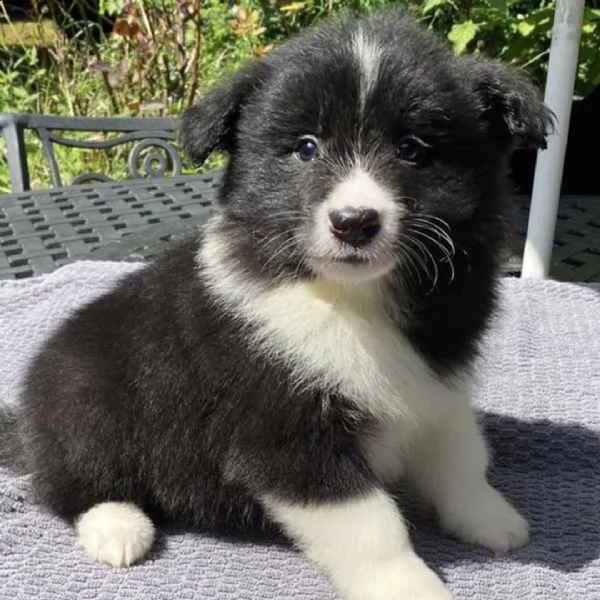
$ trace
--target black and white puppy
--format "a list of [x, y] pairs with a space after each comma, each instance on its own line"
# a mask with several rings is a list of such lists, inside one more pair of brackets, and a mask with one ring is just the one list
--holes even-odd
[[243, 69], [184, 115], [181, 135], [190, 154], [199, 164], [216, 148], [230, 153], [218, 210], [201, 237], [175, 247], [154, 263], [122, 281], [115, 290], [75, 313], [53, 336], [31, 365], [23, 401], [24, 440], [36, 495], [51, 510], [74, 523], [81, 545], [92, 558], [113, 565], [128, 565], [142, 558], [153, 544], [155, 520], [168, 517], [202, 527], [276, 525], [319, 566], [348, 600], [443, 600], [451, 595], [412, 549], [406, 524], [385, 486], [404, 477], [437, 509], [442, 527], [462, 540], [503, 553], [528, 541], [526, 520], [486, 481], [487, 450], [469, 405], [469, 368], [494, 307], [498, 254], [504, 236], [508, 157], [517, 144], [543, 145], [552, 119], [529, 83], [513, 70], [480, 58], [455, 58], [401, 14], [389, 12], [366, 19], [337, 21], [300, 36]]

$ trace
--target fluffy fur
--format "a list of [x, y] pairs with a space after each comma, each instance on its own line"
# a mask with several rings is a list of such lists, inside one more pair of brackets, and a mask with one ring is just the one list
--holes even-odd
[[152, 545], [154, 538], [154, 527], [151, 521], [142, 510], [130, 503], [118, 502], [102, 502], [94, 506], [77, 518], [75, 527], [79, 542], [89, 556], [98, 561], [116, 567], [123, 567], [128, 566], [145, 556]]
[[[510, 69], [482, 59], [458, 59], [442, 49], [401, 14], [387, 13], [364, 20], [333, 23], [292, 40], [223, 83], [183, 116], [182, 140], [198, 164], [217, 148], [230, 152], [218, 213], [200, 237], [180, 245], [70, 318], [47, 343], [31, 366], [23, 399], [23, 443], [39, 501], [76, 525], [83, 546], [93, 558], [121, 566], [141, 558], [152, 542], [153, 528], [146, 518], [179, 520], [205, 528], [275, 524], [315, 561], [347, 597], [365, 600], [440, 600], [450, 597], [443, 585], [413, 552], [402, 517], [386, 491], [386, 483], [406, 476], [437, 509], [443, 528], [465, 540], [502, 552], [527, 542], [527, 523], [486, 481], [487, 452], [468, 404], [468, 370], [494, 306], [498, 250], [504, 235], [506, 167], [511, 150], [521, 143], [543, 146], [550, 115], [526, 80]], [[379, 230], [369, 242], [354, 247], [343, 241], [343, 228], [334, 236], [329, 212], [347, 208], [377, 210]]]

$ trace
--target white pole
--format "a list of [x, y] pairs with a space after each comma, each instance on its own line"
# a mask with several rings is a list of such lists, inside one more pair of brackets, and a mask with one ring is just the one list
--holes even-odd
[[547, 79], [545, 93], [545, 103], [555, 113], [558, 122], [556, 134], [550, 137], [547, 150], [538, 152], [534, 180], [528, 226], [522, 269], [522, 277], [547, 278], [549, 271], [559, 202], [574, 86], [578, 60], [579, 45], [583, 18], [585, 0], [557, 0], [556, 5]]

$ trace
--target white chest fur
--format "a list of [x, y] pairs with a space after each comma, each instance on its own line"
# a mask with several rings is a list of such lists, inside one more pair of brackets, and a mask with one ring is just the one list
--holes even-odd
[[339, 391], [381, 425], [366, 442], [368, 454], [383, 473], [389, 470], [386, 464], [399, 451], [398, 444], [409, 444], [411, 437], [426, 428], [429, 423], [443, 419], [454, 403], [449, 399], [458, 392], [439, 380], [386, 314], [381, 287], [371, 282], [358, 284], [344, 285], [327, 282], [304, 282], [274, 286], [261, 285], [234, 268], [223, 259], [226, 248], [217, 236], [208, 236], [198, 258], [202, 273], [212, 292], [238, 316], [242, 323], [252, 324], [251, 342], [263, 352], [285, 362], [292, 374], [296, 386], [303, 389], [319, 388]]

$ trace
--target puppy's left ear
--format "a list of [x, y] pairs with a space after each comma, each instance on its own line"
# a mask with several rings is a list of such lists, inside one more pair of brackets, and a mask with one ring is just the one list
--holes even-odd
[[196, 166], [200, 166], [214, 150], [223, 150], [231, 153], [235, 145], [236, 139], [237, 123], [241, 108], [249, 96], [260, 84], [263, 67], [260, 61], [250, 63], [229, 79], [208, 92], [198, 104], [186, 110], [180, 124], [180, 139], [187, 154]]
[[547, 138], [554, 130], [554, 114], [544, 104], [537, 90], [527, 78], [515, 68], [483, 58], [460, 58], [465, 77], [476, 95], [480, 106], [481, 118], [487, 123], [491, 136], [504, 149], [509, 152], [521, 147], [547, 148]]

